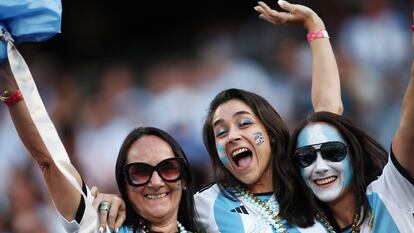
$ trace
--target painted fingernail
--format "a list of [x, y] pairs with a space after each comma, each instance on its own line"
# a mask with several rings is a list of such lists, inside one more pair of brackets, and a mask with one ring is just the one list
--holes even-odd
[[98, 230], [99, 232], [100, 233], [104, 233], [104, 229], [105, 230], [103, 226], [100, 226]]

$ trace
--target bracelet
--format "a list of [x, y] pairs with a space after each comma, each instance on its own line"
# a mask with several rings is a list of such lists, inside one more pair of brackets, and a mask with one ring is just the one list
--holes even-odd
[[23, 100], [23, 96], [20, 90], [18, 88], [12, 96], [9, 96], [9, 91], [5, 90], [0, 97], [0, 101], [1, 101], [7, 105], [9, 106], [13, 106], [14, 105], [20, 101]]
[[323, 38], [330, 38], [327, 31], [324, 29], [320, 29], [320, 30], [313, 32], [311, 32], [307, 33], [307, 41], [310, 42], [316, 39]]

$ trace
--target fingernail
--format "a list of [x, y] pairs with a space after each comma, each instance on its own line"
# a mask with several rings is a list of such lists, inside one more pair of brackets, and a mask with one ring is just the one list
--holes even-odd
[[115, 233], [117, 233], [119, 229], [118, 226], [115, 230]]
[[259, 7], [257, 5], [256, 7], [255, 5], [254, 10], [259, 11]]
[[104, 233], [104, 229], [105, 230], [103, 226], [100, 226], [98, 231], [100, 232], [98, 233]]
[[262, 14], [260, 14], [259, 17], [261, 19], [265, 19], [265, 16]]
[[278, 3], [279, 5], [285, 3], [283, 2], [287, 2], [283, 0], [278, 0]]

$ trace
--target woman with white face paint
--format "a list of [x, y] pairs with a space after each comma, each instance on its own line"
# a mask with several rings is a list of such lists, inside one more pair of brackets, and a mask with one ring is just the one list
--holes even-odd
[[[411, 67], [411, 78], [403, 102], [399, 126], [394, 137], [387, 160], [387, 152], [373, 139], [364, 132], [356, 127], [345, 117], [326, 112], [319, 112], [312, 114], [299, 124], [292, 135], [292, 139], [290, 143], [290, 153], [297, 165], [296, 173], [302, 175], [303, 181], [300, 186], [304, 189], [309, 188], [313, 193], [312, 198], [315, 202], [316, 217], [321, 221], [331, 226], [330, 232], [367, 232], [384, 233], [395, 232], [410, 233], [414, 232], [414, 158], [413, 154], [414, 148], [414, 60]], [[414, 33], [413, 35], [413, 48], [414, 46]], [[297, 203], [296, 208], [301, 208]], [[300, 213], [305, 217], [306, 213]]]
[[[296, 218], [297, 214], [292, 211], [290, 200], [293, 193], [302, 193], [301, 189], [296, 191], [294, 183], [300, 181], [300, 176], [293, 177], [289, 170], [294, 168], [287, 154], [289, 135], [287, 127], [273, 107], [263, 98], [256, 94], [247, 91], [236, 89], [229, 89], [221, 92], [212, 100], [203, 128], [204, 143], [213, 163], [215, 183], [199, 192], [194, 196], [200, 224], [205, 232], [252, 232], [324, 232], [325, 229], [321, 223], [314, 221], [313, 210], [307, 202], [305, 196], [297, 198], [297, 202], [303, 200], [303, 207], [300, 211], [310, 214], [304, 218]], [[329, 111], [340, 114], [342, 110], [342, 104], [340, 96], [339, 76], [335, 60], [323, 22], [312, 10], [304, 6], [290, 4], [284, 1], [279, 1], [279, 6], [288, 12], [279, 12], [270, 8], [262, 2], [254, 9], [260, 13], [260, 17], [274, 24], [297, 24], [302, 25], [309, 31], [308, 38], [312, 51], [313, 61], [312, 102], [316, 111]]]

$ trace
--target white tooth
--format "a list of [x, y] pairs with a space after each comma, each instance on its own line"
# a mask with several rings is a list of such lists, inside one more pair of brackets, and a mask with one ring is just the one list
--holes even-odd
[[164, 197], [168, 194], [164, 193], [163, 194], [153, 195], [150, 194], [146, 195], [146, 198], [151, 199], [159, 199]]
[[247, 149], [245, 148], [241, 148], [233, 152], [232, 156], [234, 157], [235, 156], [243, 152], [247, 151]]
[[336, 180], [336, 177], [330, 177], [325, 179], [319, 180], [317, 180], [316, 183], [320, 185], [321, 185], [325, 184], [330, 183]]

